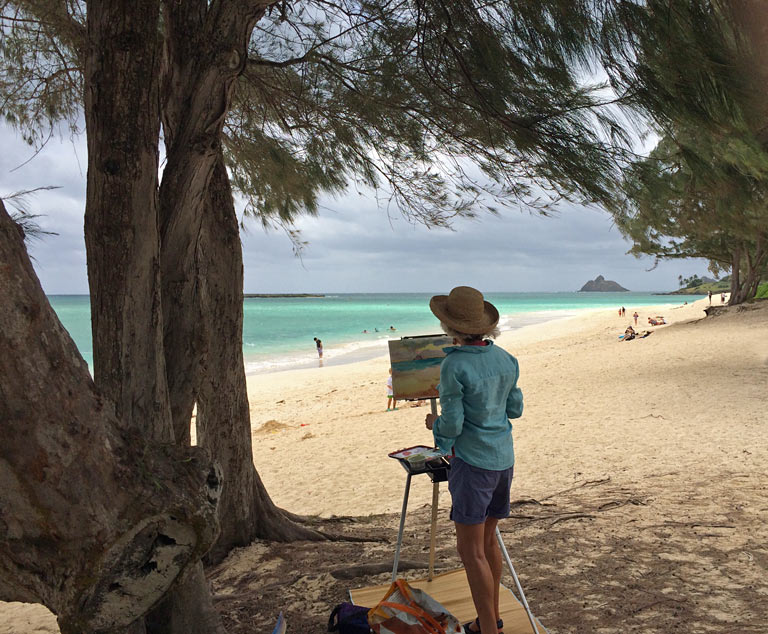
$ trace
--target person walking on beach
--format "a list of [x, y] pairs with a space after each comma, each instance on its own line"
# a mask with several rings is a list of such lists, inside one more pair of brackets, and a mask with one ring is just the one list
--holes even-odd
[[323, 357], [323, 350], [322, 341], [316, 337], [314, 337], [314, 342], [315, 340], [318, 356], [321, 360]]
[[633, 315], [635, 327], [636, 325], [637, 327], [639, 315], [637, 311], [635, 311]]
[[454, 454], [449, 473], [449, 488], [452, 498], [451, 518], [455, 525], [458, 552], [464, 566], [478, 617], [464, 626], [465, 632], [495, 634], [503, 627], [499, 611], [499, 590], [502, 571], [501, 555], [495, 535], [498, 520], [509, 516], [514, 457], [511, 419], [520, 417], [523, 410], [522, 392], [517, 386], [519, 371], [517, 359], [486, 338], [498, 336], [499, 313], [492, 304], [484, 300], [482, 293], [471, 287], [461, 286], [453, 289], [448, 296], [434, 296], [430, 301], [430, 309], [439, 320], [445, 333], [454, 338], [455, 347], [447, 348], [440, 369], [439, 391], [441, 415], [426, 414], [425, 426], [432, 431], [436, 445], [443, 451]]
[[397, 410], [396, 403], [394, 396], [393, 390], [392, 367], [389, 370], [389, 375], [387, 381], [387, 412]]
[[709, 305], [711, 305], [712, 301], [712, 291], [710, 290], [709, 289], [708, 294]]

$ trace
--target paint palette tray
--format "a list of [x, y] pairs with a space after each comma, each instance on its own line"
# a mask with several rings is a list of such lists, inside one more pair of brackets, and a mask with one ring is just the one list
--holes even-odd
[[439, 449], [422, 445], [418, 445], [412, 447], [401, 449], [387, 455], [392, 458], [397, 459], [409, 475], [415, 475], [424, 473], [428, 474], [433, 482], [441, 482], [447, 480], [448, 469], [450, 468], [450, 456], [445, 454]]

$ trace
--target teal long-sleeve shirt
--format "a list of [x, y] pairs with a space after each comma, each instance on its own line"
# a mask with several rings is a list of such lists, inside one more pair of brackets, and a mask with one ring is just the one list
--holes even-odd
[[520, 417], [523, 410], [523, 399], [521, 390], [517, 386], [519, 368], [517, 359], [489, 341], [485, 346], [464, 345], [444, 349], [447, 355], [441, 364], [439, 390], [441, 414], [434, 422], [433, 433], [436, 445], [447, 453], [452, 452], [470, 465], [490, 470], [504, 470], [514, 465], [514, 452], [511, 419]]

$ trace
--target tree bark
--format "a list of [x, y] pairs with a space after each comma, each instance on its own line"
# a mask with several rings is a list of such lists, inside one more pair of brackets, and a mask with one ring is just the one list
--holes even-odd
[[293, 523], [272, 502], [254, 466], [253, 459], [250, 415], [242, 346], [243, 310], [243, 264], [238, 222], [224, 160], [220, 154], [208, 190], [207, 204], [203, 217], [198, 266], [200, 274], [200, 324], [204, 333], [205, 347], [208, 351], [201, 375], [197, 414], [197, 442], [218, 459], [225, 475], [219, 512], [222, 531], [218, 541], [206, 556], [206, 563], [216, 563], [222, 560], [233, 547], [245, 545], [258, 538], [286, 541], [301, 539], [324, 539], [321, 534]]
[[[161, 53], [159, 44], [160, 0], [106, 0], [89, 4], [87, 16], [88, 47], [85, 68], [85, 104], [89, 157], [86, 209], [86, 240], [93, 323], [94, 373], [97, 387], [114, 403], [117, 417], [131, 432], [151, 440], [169, 442], [174, 440], [163, 344], [163, 315], [160, 291], [160, 242], [158, 228], [158, 153], [160, 122], [160, 101], [159, 84]], [[168, 597], [166, 605], [187, 605], [190, 620], [197, 625], [186, 634], [214, 632], [217, 627], [209, 625], [216, 620], [209, 602], [198, 600], [211, 593], [200, 571], [186, 579], [179, 590]], [[160, 469], [156, 470], [158, 486], [166, 486]], [[138, 622], [132, 628], [141, 633], [144, 624]], [[198, 558], [206, 551], [196, 550]], [[170, 633], [172, 620], [166, 623]]]
[[208, 584], [204, 572], [202, 562], [198, 562], [191, 570], [185, 581], [179, 584], [146, 618], [146, 634], [193, 634], [197, 633], [224, 634], [218, 615], [213, 606]]
[[248, 43], [254, 26], [265, 10], [265, 3], [251, 1], [209, 4], [206, 0], [191, 0], [181, 3], [174, 0], [164, 0], [164, 15], [166, 27], [165, 48], [165, 65], [162, 93], [162, 115], [167, 161], [160, 189], [161, 259], [164, 306], [164, 331], [167, 371], [173, 424], [177, 442], [189, 445], [191, 414], [195, 402], [199, 365], [205, 354], [198, 325], [200, 316], [189, 308], [197, 304], [198, 282], [195, 259], [206, 192], [217, 156], [223, 127], [235, 82], [246, 64]]
[[766, 236], [762, 234], [757, 235], [754, 262], [755, 276], [752, 289], [750, 290], [749, 299], [754, 298], [757, 293], [762, 277], [768, 272], [767, 268], [768, 258], [768, 250], [766, 247]]
[[266, 5], [258, 2], [245, 3], [238, 9], [206, 10], [206, 1], [165, 3], [166, 34], [162, 116], [168, 157], [160, 189], [161, 251], [165, 327], [165, 351], [174, 431], [177, 443], [188, 444], [192, 409], [197, 400], [198, 440], [222, 466], [226, 483], [221, 514], [222, 536], [206, 561], [220, 561], [232, 547], [250, 543], [256, 536], [282, 539], [319, 538], [319, 534], [290, 522], [272, 503], [254, 467], [249, 412], [242, 353], [242, 258], [238, 227], [228, 179], [220, 149], [223, 123], [230, 104], [233, 85], [245, 64], [249, 36]]
[[140, 428], [154, 439], [171, 440], [170, 414], [162, 342], [162, 316], [160, 298], [157, 188], [159, 121], [159, 48], [157, 42], [160, 0], [106, 0], [89, 4], [87, 16], [88, 44], [85, 67], [85, 114], [88, 144], [88, 165], [85, 220], [85, 234], [91, 303], [95, 382], [104, 395], [114, 403], [117, 419], [130, 428]]
[[[768, 259], [768, 252], [763, 248], [764, 240], [762, 236], [757, 236], [753, 253], [748, 245], [744, 244], [733, 253], [729, 305], [738, 305], [755, 297]], [[746, 264], [742, 268], [742, 260]]]
[[741, 249], [737, 247], [734, 251], [732, 255], [731, 273], [730, 290], [729, 305], [735, 305], [740, 286], [741, 251]]
[[221, 489], [220, 472], [214, 469], [201, 449], [154, 444], [139, 429], [129, 427], [115, 417], [113, 404], [94, 386], [85, 363], [47, 301], [24, 248], [21, 230], [9, 218], [0, 200], [0, 322], [4, 325], [0, 332], [0, 419], [4, 427], [0, 452], [0, 600], [40, 602], [57, 614], [62, 634], [118, 631], [141, 632], [141, 624], [131, 626], [192, 566], [193, 570], [217, 535], [216, 506]]

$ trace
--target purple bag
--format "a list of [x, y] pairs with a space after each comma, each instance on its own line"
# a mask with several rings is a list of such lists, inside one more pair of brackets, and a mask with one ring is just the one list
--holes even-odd
[[334, 608], [329, 619], [328, 628], [328, 632], [339, 632], [339, 634], [370, 634], [371, 631], [369, 626], [367, 617], [369, 609], [346, 602], [338, 605]]

